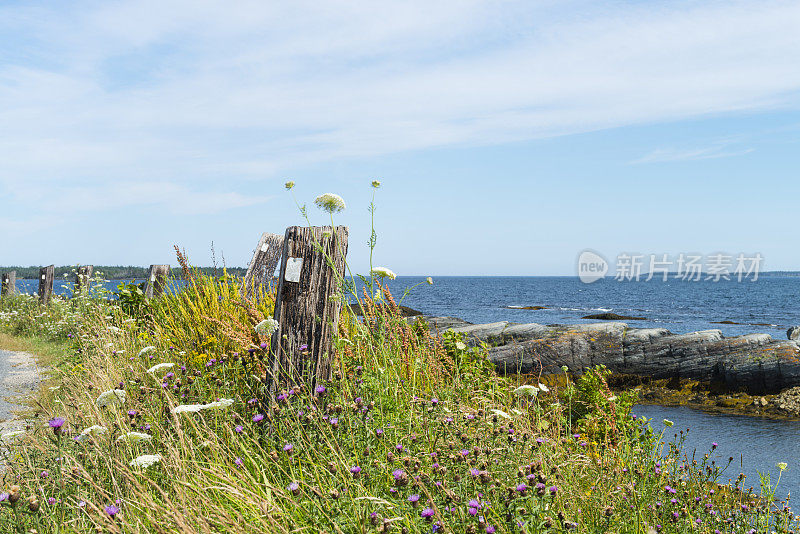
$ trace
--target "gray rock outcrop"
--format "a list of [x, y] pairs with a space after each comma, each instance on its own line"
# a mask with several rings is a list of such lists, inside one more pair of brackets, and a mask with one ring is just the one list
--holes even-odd
[[787, 331], [787, 336], [789, 340], [793, 340], [795, 341], [800, 340], [800, 326], [791, 326]]
[[683, 334], [674, 334], [664, 328], [632, 328], [622, 322], [557, 326], [535, 324], [512, 324], [505, 322], [476, 325], [450, 318], [428, 318], [429, 322], [440, 330], [450, 329], [464, 333], [468, 344], [486, 343], [491, 360], [501, 373], [559, 373], [564, 365], [573, 373], [579, 373], [587, 367], [603, 364], [613, 372], [655, 378], [683, 378], [723, 384], [729, 389], [746, 391], [753, 394], [775, 393], [786, 388], [800, 385], [800, 343], [792, 340], [776, 340], [767, 334], [752, 334], [725, 338], [717, 329]]

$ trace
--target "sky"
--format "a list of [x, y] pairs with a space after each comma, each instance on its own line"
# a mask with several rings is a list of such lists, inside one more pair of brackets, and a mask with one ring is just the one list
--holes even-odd
[[[350, 227], [350, 265], [357, 271], [366, 272], [370, 226], [369, 203], [375, 193], [376, 262], [402, 275], [574, 275], [577, 254], [588, 248], [612, 259], [618, 254], [761, 253], [767, 270], [800, 270], [796, 233], [800, 189], [800, 2], [751, 1], [411, 0], [402, 2], [306, 1], [36, 2], [0, 2], [0, 265], [175, 263], [172, 245], [185, 249], [194, 265], [211, 265], [213, 247], [218, 265], [246, 266], [261, 233], [306, 224], [297, 207], [306, 204], [313, 225], [330, 221], [312, 202], [327, 191], [342, 195], [348, 206], [334, 221]], [[288, 179], [297, 183], [292, 193], [283, 188]]]

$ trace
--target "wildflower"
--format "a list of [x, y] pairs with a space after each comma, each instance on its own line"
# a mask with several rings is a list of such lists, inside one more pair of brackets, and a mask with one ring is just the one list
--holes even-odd
[[151, 374], [155, 374], [157, 372], [164, 369], [168, 369], [172, 368], [176, 364], [172, 363], [162, 363], [155, 365], [148, 369], [147, 372]]
[[712, 442], [712, 450], [715, 450], [718, 446], [717, 442]]
[[510, 415], [503, 411], [498, 409], [492, 409], [491, 412], [496, 415], [505, 419], [511, 420], [509, 419], [511, 419]]
[[520, 484], [516, 486], [515, 490], [523, 496], [526, 494], [528, 488], [527, 484], [521, 483]]
[[487, 525], [485, 529], [485, 532], [488, 534], [494, 534], [496, 531], [495, 527], [491, 525]]
[[161, 461], [163, 457], [159, 454], [149, 455], [142, 455], [135, 458], [128, 464], [132, 467], [140, 467], [147, 468]]
[[243, 432], [243, 426], [241, 425], [237, 425], [234, 430], [235, 430], [235, 432], [240, 434], [241, 433]]
[[112, 518], [120, 512], [120, 508], [115, 505], [109, 505], [105, 507], [105, 512]]
[[373, 180], [371, 184], [373, 188], [379, 188], [381, 184], [381, 182], [377, 180]]
[[264, 415], [259, 413], [260, 414], [255, 414], [252, 419], [253, 422], [255, 423], [259, 423], [264, 419]]
[[128, 442], [133, 443], [141, 441], [148, 441], [152, 440], [152, 436], [149, 434], [138, 432], [128, 432], [121, 435], [117, 438], [116, 442], [124, 441]]
[[514, 394], [520, 397], [525, 396], [536, 397], [540, 389], [535, 386], [531, 385], [523, 385], [518, 387], [514, 390]]
[[290, 180], [284, 183], [286, 190], [291, 190], [295, 186], [295, 182]]
[[267, 318], [256, 325], [254, 329], [257, 333], [266, 336], [270, 336], [278, 329], [279, 325], [278, 321], [273, 318]]
[[287, 454], [291, 454], [293, 451], [293, 446], [291, 443], [287, 443], [283, 448], [283, 451], [287, 453]]
[[777, 468], [778, 467], [780, 471], [787, 469], [788, 465], [786, 462], [781, 462], [777, 464]]
[[418, 494], [414, 494], [408, 497], [408, 501], [411, 503], [412, 507], [416, 507], [418, 504], [420, 497]]
[[332, 214], [344, 210], [346, 207], [345, 202], [341, 196], [331, 193], [326, 193], [317, 197], [314, 202], [319, 208]]
[[539, 383], [538, 386], [539, 390], [540, 390], [545, 393], [547, 393], [549, 392], [549, 388], [545, 385], [541, 383]]
[[138, 356], [140, 357], [150, 352], [155, 350], [156, 347], [152, 346], [148, 346], [146, 347], [145, 347], [139, 351]]
[[392, 280], [396, 279], [396, 274], [388, 268], [384, 267], [376, 267], [371, 270], [371, 274], [372, 274], [381, 278], [388, 278]]
[[234, 403], [233, 399], [221, 399], [217, 401], [205, 404], [179, 405], [172, 409], [172, 413], [176, 414], [183, 413], [196, 413], [203, 410], [210, 409], [226, 408], [230, 406]]
[[126, 398], [126, 394], [124, 390], [120, 389], [112, 389], [102, 393], [96, 400], [96, 404], [101, 408], [109, 406], [119, 405], [124, 403]]
[[393, 471], [392, 475], [393, 475], [396, 486], [403, 486], [408, 485], [409, 479], [406, 473], [402, 469], [398, 469]]
[[66, 421], [60, 417], [55, 417], [57, 418], [50, 419], [48, 423], [53, 430], [54, 434], [59, 435], [62, 431], [62, 427]]
[[300, 493], [300, 487], [298, 483], [293, 481], [287, 487], [287, 488], [292, 494], [296, 496]]
[[323, 385], [319, 385], [315, 387], [315, 394], [320, 395], [320, 396], [324, 394], [326, 390], [326, 389]]
[[351, 475], [352, 473], [353, 478], [359, 478], [362, 469], [358, 466], [354, 466], [350, 468]]
[[234, 462], [237, 467], [241, 467], [243, 466], [243, 462], [242, 458], [238, 457], [234, 460]]
[[428, 285], [433, 285], [433, 281], [432, 277], [428, 277], [427, 276], [426, 281]]
[[426, 507], [426, 508], [422, 510], [420, 514], [422, 518], [427, 519], [425, 520], [431, 521], [435, 513], [433, 509]]
[[98, 425], [93, 425], [86, 428], [77, 436], [74, 439], [79, 442], [83, 441], [86, 439], [97, 437], [97, 436], [106, 434], [108, 431], [106, 427]]
[[672, 427], [674, 424], [671, 420], [665, 419], [663, 419], [663, 424], [668, 427]]

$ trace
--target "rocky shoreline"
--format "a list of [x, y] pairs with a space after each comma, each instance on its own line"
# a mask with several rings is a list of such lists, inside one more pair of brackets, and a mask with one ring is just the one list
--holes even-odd
[[472, 324], [457, 318], [421, 316], [433, 330], [461, 332], [469, 345], [487, 344], [489, 357], [500, 373], [558, 375], [564, 366], [573, 374], [580, 374], [585, 368], [603, 364], [614, 373], [613, 386], [623, 388], [640, 387], [642, 402], [670, 405], [688, 405], [713, 411], [785, 418], [800, 418], [800, 343], [794, 339], [778, 340], [767, 334], [754, 334], [726, 337], [717, 329], [677, 335], [662, 328], [634, 328], [623, 322], [612, 322], [572, 325], [517, 324], [504, 321], [486, 324]]

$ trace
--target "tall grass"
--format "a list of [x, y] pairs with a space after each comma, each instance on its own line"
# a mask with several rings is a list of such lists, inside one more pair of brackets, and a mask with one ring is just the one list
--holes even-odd
[[32, 418], [27, 432], [2, 436], [8, 461], [0, 489], [0, 529], [4, 532], [216, 533], [221, 532], [435, 533], [558, 532], [613, 533], [788, 532], [799, 527], [790, 509], [770, 498], [775, 487], [766, 482], [761, 496], [743, 490], [744, 477], [727, 486], [718, 483], [730, 466], [716, 464], [709, 455], [689, 459], [682, 453], [682, 432], [665, 442], [671, 423], [652, 424], [629, 415], [635, 395], [610, 392], [603, 369], [589, 370], [576, 380], [567, 372], [548, 387], [536, 377], [498, 377], [481, 347], [469, 348], [457, 334], [433, 335], [422, 321], [410, 323], [402, 317], [387, 284], [365, 277], [369, 289], [358, 299], [363, 318], [346, 308], [337, 329], [332, 379], [311, 389], [307, 384], [287, 384], [272, 397], [266, 383], [269, 345], [257, 325], [272, 314], [274, 295], [268, 286], [252, 302], [242, 298], [239, 279], [203, 275], [185, 266], [186, 288], [135, 308], [99, 297], [87, 297], [77, 305], [57, 298], [48, 309], [25, 297], [0, 300], [0, 330], [72, 342], [67, 364], [53, 369], [49, 385], [36, 401], [40, 416]]

